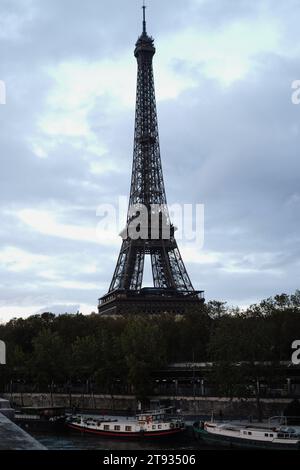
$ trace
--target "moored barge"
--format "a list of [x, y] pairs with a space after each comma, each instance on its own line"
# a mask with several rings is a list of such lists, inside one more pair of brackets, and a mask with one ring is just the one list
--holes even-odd
[[135, 418], [131, 417], [114, 419], [115, 418], [107, 419], [98, 417], [86, 417], [80, 416], [72, 417], [67, 420], [67, 425], [70, 429], [90, 434], [111, 438], [158, 438], [171, 437], [181, 434], [185, 429], [185, 424], [181, 417], [177, 416], [173, 417], [168, 415], [165, 410], [155, 410], [138, 414]]
[[199, 441], [209, 445], [218, 446], [225, 446], [233, 448], [256, 449], [291, 450], [300, 450], [300, 426], [279, 426], [275, 427], [258, 425], [246, 425], [230, 423], [220, 423], [209, 421], [207, 422], [198, 422], [193, 424], [194, 435]]
[[16, 424], [25, 429], [30, 431], [51, 432], [56, 432], [65, 430], [66, 413], [64, 407], [44, 407], [37, 406], [33, 407], [24, 407], [19, 410], [15, 412], [14, 420]]

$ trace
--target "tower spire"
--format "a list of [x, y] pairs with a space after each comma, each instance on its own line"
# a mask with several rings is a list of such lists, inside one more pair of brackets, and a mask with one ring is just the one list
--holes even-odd
[[143, 34], [146, 35], [147, 35], [146, 26], [146, 9], [145, 0], [143, 0], [143, 7], [142, 5], [143, 13]]

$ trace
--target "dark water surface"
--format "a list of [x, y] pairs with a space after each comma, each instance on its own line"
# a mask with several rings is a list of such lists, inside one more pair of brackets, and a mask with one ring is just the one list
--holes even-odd
[[[71, 430], [54, 434], [49, 432], [34, 431], [26, 430], [49, 450], [129, 450], [127, 451], [142, 450], [199, 450], [202, 444], [195, 440], [193, 433], [192, 424], [196, 421], [196, 417], [189, 417], [185, 419], [187, 428], [181, 435], [159, 439], [152, 438], [152, 440], [146, 438], [133, 440], [127, 439], [120, 439], [114, 438], [110, 439], [103, 437], [79, 432]], [[209, 449], [205, 445], [204, 448]]]
[[109, 439], [101, 437], [73, 432], [69, 432], [58, 434], [42, 433], [38, 432], [30, 433], [49, 450], [134, 450], [199, 450], [199, 443], [197, 443], [192, 434], [191, 430], [188, 429], [184, 434], [178, 437], [172, 438], [152, 440], [143, 439], [139, 440], [127, 440]]

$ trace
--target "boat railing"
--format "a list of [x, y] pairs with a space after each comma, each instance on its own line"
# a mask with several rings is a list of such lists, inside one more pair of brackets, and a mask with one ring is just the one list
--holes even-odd
[[[269, 424], [270, 429], [272, 426], [271, 422], [277, 420], [279, 425], [282, 426], [282, 425], [286, 426], [288, 425], [288, 421], [294, 419], [294, 420], [298, 420], [299, 423], [300, 421], [300, 417], [298, 416], [289, 416], [277, 415], [279, 416], [274, 416], [269, 418], [268, 422]], [[273, 425], [274, 427], [274, 424]]]
[[291, 439], [299, 441], [300, 439], [300, 438], [299, 434], [295, 433], [291, 433], [282, 431], [278, 431], [280, 432], [277, 432], [277, 438], [280, 439], [287, 439], [291, 440]]
[[173, 407], [163, 407], [161, 408], [151, 410], [147, 410], [143, 412], [141, 411], [138, 412], [136, 416], [138, 417], [143, 416], [153, 416], [151, 417], [160, 416], [164, 416], [171, 413], [169, 412], [175, 408]]
[[35, 420], [39, 420], [40, 418], [41, 417], [37, 415], [23, 414], [16, 414], [15, 416], [15, 420], [22, 420], [27, 419], [25, 420], [30, 420], [34, 421]]

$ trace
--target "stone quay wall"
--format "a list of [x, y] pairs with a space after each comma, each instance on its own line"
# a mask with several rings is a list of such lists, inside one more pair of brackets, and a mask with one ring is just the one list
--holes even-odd
[[[70, 409], [76, 408], [101, 412], [110, 412], [115, 413], [120, 412], [125, 413], [130, 411], [134, 412], [138, 406], [138, 402], [134, 396], [126, 395], [92, 395], [70, 394], [15, 393], [11, 394], [2, 394], [3, 398], [8, 399], [13, 407], [30, 406], [62, 406]], [[149, 399], [154, 400], [162, 405], [166, 404], [174, 406], [187, 416], [210, 416], [213, 412], [216, 418], [220, 416], [226, 418], [246, 418], [257, 415], [257, 406], [255, 398], [246, 399], [219, 397], [190, 397], [178, 396], [174, 397], [166, 396], [156, 396]], [[265, 417], [277, 416], [281, 415], [291, 399], [287, 398], [261, 398], [261, 409]]]

